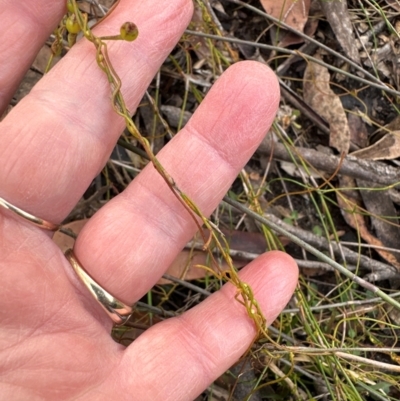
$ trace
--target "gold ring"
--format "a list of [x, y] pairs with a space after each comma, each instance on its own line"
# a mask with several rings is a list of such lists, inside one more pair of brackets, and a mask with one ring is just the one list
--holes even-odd
[[105, 290], [88, 274], [78, 261], [71, 248], [65, 252], [65, 255], [77, 275], [85, 285], [93, 296], [109, 316], [117, 325], [124, 324], [129, 319], [134, 309], [120, 301]]
[[0, 206], [12, 212], [28, 221], [32, 224], [43, 229], [51, 231], [56, 231], [59, 229], [60, 225], [52, 223], [37, 217], [13, 205], [2, 198], [0, 198]]

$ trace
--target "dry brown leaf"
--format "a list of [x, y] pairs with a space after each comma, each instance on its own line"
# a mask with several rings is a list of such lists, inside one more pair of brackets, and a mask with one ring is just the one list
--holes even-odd
[[395, 131], [387, 134], [378, 141], [372, 145], [366, 148], [354, 152], [350, 155], [363, 159], [368, 160], [391, 160], [400, 157], [400, 131]]
[[346, 0], [334, 1], [320, 0], [321, 7], [331, 27], [335, 34], [338, 41], [342, 47], [344, 52], [350, 59], [359, 64], [360, 64], [360, 58], [354, 34], [353, 29], [348, 10]]
[[327, 68], [316, 63], [310, 62], [305, 70], [303, 82], [304, 99], [314, 111], [321, 115], [330, 124], [330, 137], [329, 144], [341, 153], [348, 153], [350, 145], [350, 131], [346, 115], [339, 97], [330, 89], [330, 75]]
[[[363, 212], [360, 207], [360, 201], [349, 192], [345, 194], [342, 192], [336, 196], [338, 204], [342, 211], [343, 216], [348, 225], [357, 231], [362, 239], [369, 244], [379, 247], [375, 249], [378, 254], [400, 272], [400, 264], [392, 253], [379, 248], [385, 248], [385, 244], [369, 232], [363, 214]], [[340, 187], [356, 187], [356, 184], [354, 180], [348, 177], [340, 176]]]
[[262, 5], [266, 12], [268, 14], [284, 22], [300, 32], [302, 32], [307, 21], [309, 13], [310, 5], [310, 0], [260, 0]]

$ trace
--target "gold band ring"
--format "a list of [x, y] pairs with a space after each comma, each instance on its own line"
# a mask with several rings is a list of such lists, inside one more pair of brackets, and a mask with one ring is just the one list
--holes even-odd
[[92, 278], [81, 265], [74, 254], [72, 249], [68, 249], [65, 253], [65, 255], [77, 275], [85, 285], [93, 296], [109, 316], [117, 325], [123, 324], [129, 319], [134, 309], [120, 301], [105, 290], [98, 284]]
[[30, 222], [32, 224], [40, 228], [45, 229], [51, 231], [55, 231], [59, 229], [60, 225], [52, 223], [37, 217], [13, 205], [2, 198], [0, 198], [0, 206], [8, 210]]

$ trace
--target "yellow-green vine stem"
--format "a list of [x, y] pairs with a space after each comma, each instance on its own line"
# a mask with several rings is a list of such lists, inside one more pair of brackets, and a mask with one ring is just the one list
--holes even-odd
[[[94, 45], [96, 52], [96, 60], [98, 65], [106, 75], [112, 91], [112, 104], [114, 111], [124, 119], [127, 128], [130, 133], [140, 144], [144, 149], [148, 158], [162, 177], [170, 189], [190, 215], [201, 233], [205, 244], [204, 249], [208, 251], [211, 259], [216, 266], [218, 265], [209, 247], [211, 242], [217, 247], [229, 266], [229, 272], [223, 271], [214, 274], [232, 283], [239, 290], [235, 298], [244, 305], [249, 316], [254, 322], [257, 329], [257, 335], [262, 334], [266, 336], [266, 320], [257, 302], [249, 285], [241, 281], [229, 255], [227, 251], [228, 245], [224, 237], [210, 220], [204, 216], [194, 202], [178, 188], [174, 180], [167, 172], [153, 153], [148, 140], [141, 135], [134, 123], [121, 92], [121, 81], [109, 58], [106, 40], [121, 40], [132, 41], [137, 38], [139, 31], [135, 24], [131, 22], [124, 23], [120, 29], [120, 35], [99, 37], [95, 36], [88, 24], [88, 16], [79, 9], [76, 0], [68, 0], [67, 4], [68, 14], [67, 19], [64, 17], [59, 28], [60, 35], [65, 32], [68, 18], [77, 23], [85, 38]], [[206, 238], [198, 218], [205, 227], [210, 230], [210, 237]], [[110, 9], [113, 11], [118, 2]], [[76, 26], [72, 30], [76, 32]], [[109, 13], [103, 19], [107, 17]]]

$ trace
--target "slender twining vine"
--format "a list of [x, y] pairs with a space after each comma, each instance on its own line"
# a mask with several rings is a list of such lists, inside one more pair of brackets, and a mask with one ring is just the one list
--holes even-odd
[[[249, 316], [253, 320], [257, 330], [257, 337], [261, 335], [268, 337], [266, 331], [266, 320], [255, 298], [251, 287], [240, 279], [237, 270], [233, 265], [232, 260], [228, 252], [229, 248], [227, 241], [218, 229], [209, 219], [205, 217], [196, 205], [176, 184], [174, 180], [164, 168], [153, 153], [148, 140], [141, 135], [132, 119], [121, 91], [122, 83], [112, 64], [108, 54], [107, 41], [116, 40], [134, 41], [138, 37], [139, 33], [137, 26], [132, 22], [125, 22], [120, 28], [120, 33], [112, 36], [96, 36], [88, 24], [88, 15], [80, 10], [76, 0], [67, 0], [67, 13], [63, 18], [58, 27], [54, 32], [55, 38], [51, 48], [52, 52], [46, 71], [50, 69], [54, 57], [60, 55], [64, 45], [64, 40], [66, 36], [68, 47], [73, 47], [80, 32], [87, 40], [93, 44], [96, 50], [96, 62], [107, 77], [112, 93], [111, 100], [114, 111], [124, 119], [128, 131], [144, 149], [150, 161], [179, 201], [190, 214], [203, 238], [204, 242], [204, 248], [208, 253], [211, 261], [218, 269], [218, 265], [211, 248], [216, 247], [230, 268], [224, 271], [217, 269], [217, 273], [205, 266], [201, 266], [217, 277], [233, 284], [238, 291], [235, 297], [245, 308]], [[208, 229], [210, 233], [208, 239], [202, 229], [202, 224]], [[107, 17], [115, 9], [119, 2], [118, 0], [103, 19]]]

